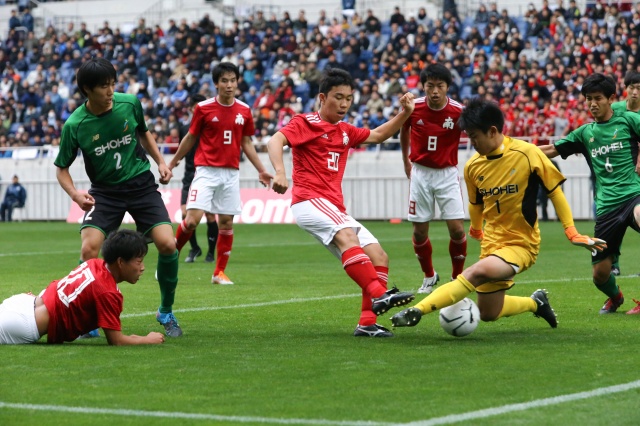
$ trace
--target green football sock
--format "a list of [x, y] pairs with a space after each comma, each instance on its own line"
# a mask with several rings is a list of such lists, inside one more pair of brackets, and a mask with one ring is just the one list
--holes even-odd
[[594, 283], [599, 290], [606, 295], [611, 298], [616, 298], [620, 292], [618, 285], [617, 287], [615, 276], [611, 274], [606, 282], [600, 285]]
[[172, 306], [174, 302], [176, 289], [178, 281], [179, 252], [176, 250], [172, 255], [165, 255], [159, 254], [157, 268], [157, 272], [161, 295], [161, 302], [159, 310], [162, 313], [168, 313], [172, 312]]

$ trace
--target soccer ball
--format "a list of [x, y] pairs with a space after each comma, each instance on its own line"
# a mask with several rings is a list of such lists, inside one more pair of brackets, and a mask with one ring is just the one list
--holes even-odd
[[471, 334], [477, 327], [480, 320], [480, 313], [478, 308], [474, 301], [468, 298], [466, 298], [453, 305], [441, 309], [439, 313], [439, 320], [442, 328], [449, 334], [456, 337], [462, 337]]

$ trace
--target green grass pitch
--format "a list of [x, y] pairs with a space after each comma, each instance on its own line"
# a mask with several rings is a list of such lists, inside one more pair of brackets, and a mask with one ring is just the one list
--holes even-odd
[[[619, 313], [604, 316], [597, 313], [605, 298], [591, 283], [590, 256], [586, 250], [569, 245], [558, 222], [541, 223], [543, 242], [536, 266], [517, 277], [517, 284], [508, 294], [528, 296], [538, 288], [547, 288], [560, 322], [556, 330], [529, 313], [481, 325], [469, 336], [457, 339], [442, 332], [436, 315], [426, 316], [416, 328], [396, 329], [394, 339], [353, 338], [352, 333], [359, 315], [360, 291], [329, 252], [295, 225], [236, 225], [234, 247], [227, 272], [236, 286], [211, 286], [212, 266], [201, 257], [193, 264], [184, 263], [187, 249], [182, 252], [175, 311], [185, 335], [159, 346], [108, 347], [104, 337], [55, 346], [43, 344], [0, 347], [0, 425], [217, 425], [308, 424], [312, 425], [453, 424], [484, 425], [638, 424], [637, 409], [640, 393], [638, 350], [640, 346], [640, 317], [624, 314], [640, 296], [640, 246], [637, 233], [628, 231], [622, 251], [620, 285], [627, 299]], [[77, 224], [25, 223], [0, 223], [0, 300], [17, 293], [42, 290], [50, 281], [66, 275], [77, 263], [80, 241]], [[416, 290], [421, 282], [421, 273], [410, 243], [411, 227], [408, 223], [367, 222], [368, 226], [390, 256], [390, 282], [403, 290]], [[159, 302], [158, 286], [153, 277], [157, 255], [151, 245], [143, 278], [135, 285], [120, 283], [125, 299], [123, 330], [129, 335], [162, 330], [153, 316]], [[445, 278], [451, 275], [446, 225], [436, 221], [430, 226], [436, 270]], [[479, 243], [470, 239], [467, 266], [478, 260]], [[578, 222], [581, 233], [593, 233], [593, 222]], [[388, 327], [395, 309], [378, 319]], [[198, 228], [200, 242], [206, 246], [204, 227]]]

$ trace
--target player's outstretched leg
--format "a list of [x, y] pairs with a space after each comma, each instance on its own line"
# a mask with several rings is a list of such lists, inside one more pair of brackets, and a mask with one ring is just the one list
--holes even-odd
[[549, 303], [548, 296], [548, 292], [544, 289], [537, 289], [530, 297], [535, 301], [537, 305], [537, 309], [534, 315], [541, 318], [545, 319], [552, 328], [557, 328], [557, 318], [555, 312], [551, 307]]

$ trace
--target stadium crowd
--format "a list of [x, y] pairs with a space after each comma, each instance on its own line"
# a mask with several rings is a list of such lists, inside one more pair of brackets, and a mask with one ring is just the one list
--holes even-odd
[[[12, 146], [57, 146], [64, 121], [83, 100], [75, 82], [75, 71], [85, 59], [99, 55], [113, 62], [119, 73], [116, 91], [136, 94], [142, 103], [148, 126], [159, 143], [178, 143], [180, 122], [188, 117], [188, 99], [193, 93], [213, 97], [215, 91], [210, 72], [217, 63], [228, 60], [239, 66], [241, 74], [237, 97], [253, 107], [257, 142], [264, 143], [295, 114], [313, 110], [322, 70], [332, 67], [344, 68], [355, 77], [358, 87], [349, 120], [358, 126], [376, 128], [399, 112], [398, 96], [407, 91], [420, 95], [419, 74], [424, 65], [436, 61], [446, 64], [455, 78], [448, 95], [461, 102], [476, 96], [499, 101], [506, 116], [505, 133], [545, 144], [550, 136], [560, 136], [592, 119], [579, 96], [584, 77], [594, 72], [603, 72], [616, 78], [620, 97], [624, 95], [621, 84], [627, 70], [639, 70], [640, 4], [595, 3], [580, 11], [574, 0], [552, 4], [542, 0], [541, 6], [530, 3], [522, 16], [510, 16], [506, 9], [500, 10], [497, 4], [481, 5], [475, 15], [461, 20], [454, 6], [446, 8], [440, 17], [428, 17], [425, 7], [408, 17], [397, 6], [388, 21], [382, 21], [372, 12], [330, 18], [323, 11], [316, 22], [309, 22], [301, 9], [295, 18], [288, 13], [266, 15], [261, 11], [237, 19], [231, 28], [221, 28], [206, 14], [197, 22], [170, 19], [165, 27], [148, 25], [142, 17], [135, 28], [126, 34], [106, 22], [95, 34], [70, 22], [64, 31], [48, 26], [43, 37], [35, 37], [33, 19], [27, 7], [12, 11], [9, 32], [0, 47], [0, 156], [11, 156]], [[397, 149], [399, 144], [386, 144], [387, 149]]]

